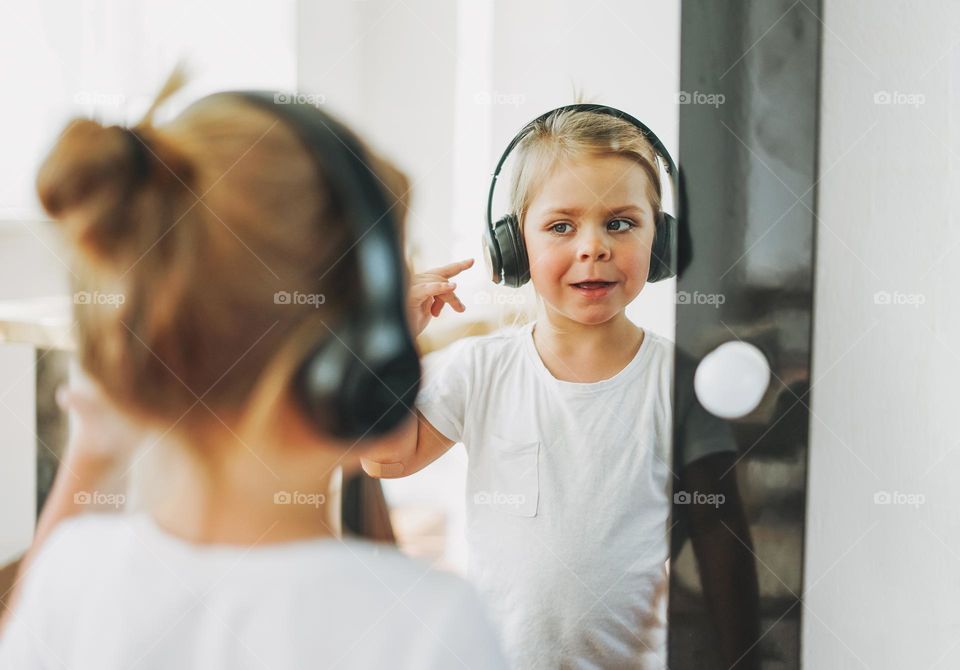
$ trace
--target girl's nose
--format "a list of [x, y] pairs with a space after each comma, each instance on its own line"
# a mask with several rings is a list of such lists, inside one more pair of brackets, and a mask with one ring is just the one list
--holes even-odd
[[586, 233], [581, 239], [578, 251], [578, 258], [581, 260], [608, 260], [610, 252], [605, 236], [593, 233]]

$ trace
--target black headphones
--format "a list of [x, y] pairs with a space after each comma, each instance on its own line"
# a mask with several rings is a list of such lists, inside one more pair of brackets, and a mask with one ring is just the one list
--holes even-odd
[[[492, 214], [493, 198], [497, 180], [504, 163], [517, 144], [521, 141], [537, 126], [553, 115], [566, 111], [591, 112], [608, 115], [628, 122], [643, 132], [666, 167], [673, 189], [675, 209], [682, 210], [680, 178], [677, 166], [659, 138], [644, 124], [625, 112], [608, 106], [593, 104], [575, 104], [557, 108], [538, 117], [522, 128], [509, 144], [497, 164], [493, 174], [488, 197], [486, 220], [485, 245], [492, 269], [492, 278], [495, 283], [513, 287], [520, 287], [530, 279], [529, 262], [517, 213], [510, 213], [493, 223]], [[676, 251], [678, 238], [680, 234], [678, 219], [681, 213], [675, 217], [660, 210], [656, 216], [654, 240], [651, 249], [651, 259], [647, 282], [655, 282], [677, 275]]]
[[341, 211], [355, 241], [351, 251], [355, 256], [359, 276], [357, 301], [345, 319], [324, 335], [299, 368], [295, 378], [295, 394], [309, 417], [325, 432], [347, 440], [378, 436], [393, 430], [409, 415], [418, 391], [421, 372], [419, 356], [408, 326], [405, 307], [406, 272], [399, 241], [399, 226], [384, 195], [383, 186], [367, 164], [365, 153], [359, 141], [349, 129], [311, 104], [297, 102], [294, 95], [270, 91], [239, 91], [214, 94], [233, 96], [264, 109], [284, 121], [296, 134], [313, 157], [318, 172], [331, 183], [330, 194]]

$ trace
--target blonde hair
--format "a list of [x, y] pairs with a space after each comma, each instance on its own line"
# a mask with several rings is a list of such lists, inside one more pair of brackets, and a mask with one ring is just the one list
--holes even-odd
[[[168, 80], [143, 120], [130, 129], [78, 118], [67, 125], [41, 167], [36, 182], [40, 203], [62, 225], [73, 253], [74, 289], [89, 297], [75, 305], [79, 361], [118, 406], [141, 420], [188, 430], [211, 424], [212, 416], [239, 417], [268, 378], [275, 395], [285, 389], [298, 363], [355, 302], [356, 268], [351, 236], [339, 203], [317, 165], [294, 132], [270, 112], [231, 96], [207, 97], [193, 104], [167, 125], [153, 125], [153, 112], [185, 83], [179, 69]], [[401, 222], [406, 212], [409, 183], [405, 176], [385, 161], [368, 152], [366, 159], [385, 186], [386, 201]], [[281, 292], [316, 296], [309, 302], [276, 299]], [[100, 292], [108, 293], [108, 299], [90, 298]]]
[[557, 111], [534, 124], [514, 149], [515, 162], [510, 193], [510, 208], [517, 216], [522, 227], [531, 201], [547, 174], [561, 161], [573, 160], [585, 154], [605, 156], [622, 156], [634, 161], [642, 167], [647, 177], [649, 198], [655, 214], [660, 211], [662, 192], [656, 155], [652, 145], [641, 130], [627, 121], [602, 113], [578, 110]]

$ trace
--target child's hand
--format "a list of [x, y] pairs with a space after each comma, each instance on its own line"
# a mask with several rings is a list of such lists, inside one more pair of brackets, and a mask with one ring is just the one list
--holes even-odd
[[77, 460], [106, 467], [124, 465], [145, 439], [147, 432], [143, 427], [135, 423], [111, 403], [97, 384], [84, 375], [78, 374], [71, 383], [60, 386], [55, 394], [57, 402], [63, 410], [69, 413], [70, 432], [67, 447], [68, 455], [73, 462]]
[[414, 275], [412, 279], [408, 297], [408, 322], [415, 338], [425, 329], [432, 317], [438, 316], [444, 305], [448, 304], [457, 312], [465, 311], [464, 305], [454, 293], [456, 286], [450, 279], [473, 265], [475, 259], [467, 259]]

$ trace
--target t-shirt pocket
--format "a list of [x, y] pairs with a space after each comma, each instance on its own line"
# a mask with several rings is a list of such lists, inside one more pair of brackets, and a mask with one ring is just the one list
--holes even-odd
[[493, 489], [488, 497], [490, 503], [496, 510], [516, 516], [532, 517], [537, 514], [539, 493], [539, 441], [514, 441], [492, 436], [491, 441], [493, 464]]

